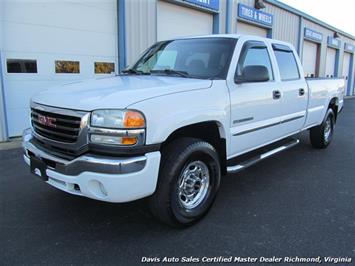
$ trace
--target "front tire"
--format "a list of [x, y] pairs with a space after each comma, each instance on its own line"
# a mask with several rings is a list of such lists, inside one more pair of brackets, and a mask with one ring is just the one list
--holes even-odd
[[162, 159], [157, 187], [156, 192], [149, 198], [150, 208], [153, 215], [159, 220], [171, 226], [177, 227], [188, 226], [199, 220], [206, 214], [213, 203], [219, 187], [221, 174], [219, 159], [218, 155], [214, 147], [210, 144], [202, 140], [191, 138], [182, 138], [173, 141], [162, 150]]
[[310, 140], [313, 147], [319, 149], [326, 149], [331, 142], [333, 137], [335, 122], [335, 115], [333, 110], [332, 109], [328, 109], [324, 120], [321, 125], [315, 127], [310, 129]]

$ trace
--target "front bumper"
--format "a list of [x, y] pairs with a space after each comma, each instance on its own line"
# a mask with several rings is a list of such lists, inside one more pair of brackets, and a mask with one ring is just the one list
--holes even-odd
[[147, 153], [143, 156], [131, 157], [114, 157], [102, 156], [91, 154], [80, 156], [70, 161], [52, 155], [42, 150], [34, 144], [31, 131], [30, 129], [24, 131], [23, 138], [24, 160], [30, 166], [30, 157], [33, 156], [45, 162], [47, 167], [46, 174], [48, 177], [47, 183], [59, 189], [69, 193], [109, 202], [126, 202], [131, 201], [148, 196], [154, 193], [159, 172], [160, 156], [160, 152], [158, 151]]

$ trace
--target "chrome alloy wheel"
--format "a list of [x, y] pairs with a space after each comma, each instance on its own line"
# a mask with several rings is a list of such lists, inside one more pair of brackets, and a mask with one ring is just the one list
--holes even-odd
[[324, 139], [327, 143], [328, 142], [332, 132], [332, 126], [331, 117], [328, 117], [326, 121], [325, 120], [324, 133]]
[[178, 181], [178, 198], [181, 206], [187, 209], [192, 209], [199, 205], [205, 198], [207, 194], [209, 186], [210, 178], [209, 170], [207, 166], [204, 162], [200, 161], [193, 161], [186, 166], [183, 170], [181, 175]]

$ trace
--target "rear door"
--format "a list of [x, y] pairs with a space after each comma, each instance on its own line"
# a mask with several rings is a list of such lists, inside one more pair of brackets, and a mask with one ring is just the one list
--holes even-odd
[[295, 133], [303, 127], [306, 117], [306, 111], [308, 100], [308, 87], [303, 75], [301, 75], [300, 63], [297, 59], [295, 52], [292, 48], [286, 45], [272, 44], [273, 54], [275, 57], [279, 72], [277, 86], [281, 91], [281, 98], [280, 105], [281, 103], [279, 135], [283, 136]]
[[281, 100], [273, 94], [278, 91], [271, 59], [270, 54], [273, 51], [262, 41], [248, 41], [244, 42], [240, 40], [237, 45], [237, 55], [239, 50], [240, 52], [238, 59], [234, 77], [240, 74], [244, 67], [251, 65], [259, 65], [264, 66], [268, 69], [270, 80], [265, 82], [235, 83], [234, 79], [228, 79], [228, 86], [230, 91], [231, 111], [231, 123], [229, 157], [230, 158], [271, 142], [275, 140], [278, 135], [279, 127], [279, 116], [282, 111]]

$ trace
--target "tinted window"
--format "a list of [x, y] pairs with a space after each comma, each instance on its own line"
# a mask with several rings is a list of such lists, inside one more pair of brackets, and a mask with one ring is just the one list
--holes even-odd
[[268, 51], [266, 46], [262, 43], [258, 43], [255, 45], [251, 45], [248, 43], [246, 43], [243, 48], [239, 59], [236, 72], [236, 76], [240, 76], [242, 73], [244, 67], [252, 65], [256, 65], [265, 66], [268, 70], [270, 80], [273, 80], [273, 74], [272, 67]]
[[37, 73], [37, 64], [36, 60], [20, 59], [7, 59], [7, 72], [10, 73]]
[[230, 38], [197, 38], [193, 39], [184, 39], [160, 42], [152, 46], [137, 62], [132, 68], [133, 69], [143, 74], [166, 75], [175, 75], [172, 71], [168, 72], [160, 71], [158, 70], [172, 70], [186, 73], [189, 77], [205, 79], [225, 79], [228, 71], [230, 61], [235, 47], [236, 39]]
[[274, 51], [280, 72], [281, 80], [288, 80], [299, 79], [300, 77], [296, 60], [292, 51], [290, 49], [289, 51], [285, 50], [274, 50]]

